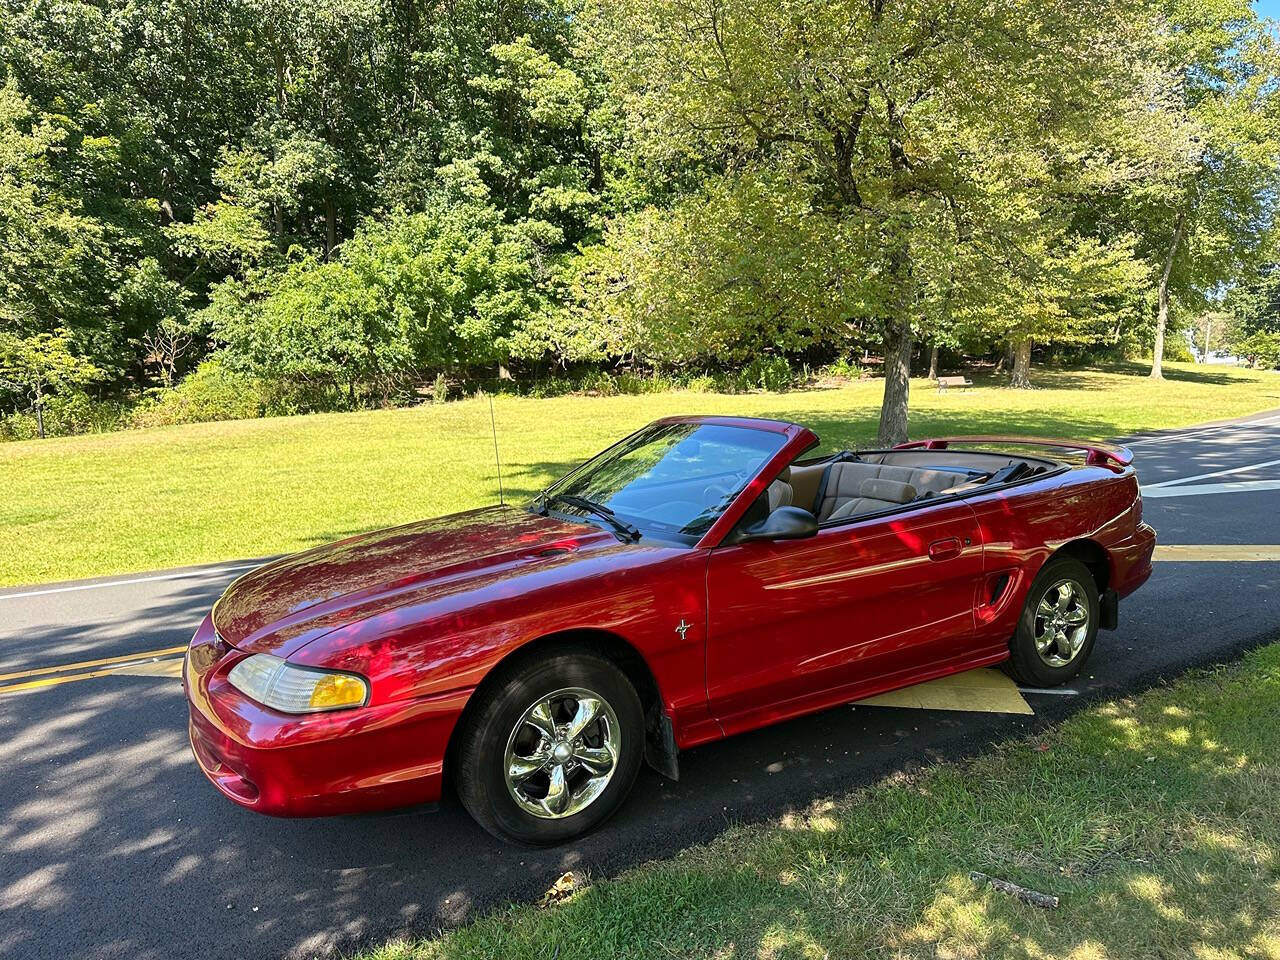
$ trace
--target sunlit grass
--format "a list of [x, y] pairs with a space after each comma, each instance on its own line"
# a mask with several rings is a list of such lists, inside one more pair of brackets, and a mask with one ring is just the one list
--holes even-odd
[[[498, 498], [487, 400], [475, 399], [410, 409], [205, 424], [0, 445], [0, 584], [28, 583], [264, 555], [294, 550], [365, 530], [482, 505]], [[1234, 416], [1280, 406], [1280, 375], [1224, 368], [1169, 365], [1169, 381], [1152, 385], [1138, 366], [1118, 371], [1039, 371], [1040, 390], [1014, 391], [980, 380], [977, 389], [940, 394], [926, 381], [913, 381], [911, 435], [998, 431], [1097, 438]], [[669, 414], [701, 412], [761, 415], [798, 420], [815, 428], [830, 448], [867, 443], [875, 436], [882, 384], [870, 380], [841, 387], [774, 394], [723, 395], [682, 392], [623, 397], [497, 398], [495, 404], [508, 497], [528, 497], [570, 466], [649, 420]]]
[[[1044, 960], [1127, 960], [1181, 958], [1277, 960], [1280, 943], [1280, 646], [1271, 646], [1233, 666], [1191, 676], [1169, 687], [1087, 712], [1035, 740], [1008, 743], [983, 759], [961, 766], [941, 766], [792, 814], [773, 825], [734, 828], [714, 842], [594, 885], [552, 908], [512, 907], [431, 942], [395, 943], [361, 956], [363, 960], [444, 960], [448, 958], [814, 958], [1040, 958]], [[1061, 897], [1056, 911], [1030, 907], [968, 880], [973, 869]]]

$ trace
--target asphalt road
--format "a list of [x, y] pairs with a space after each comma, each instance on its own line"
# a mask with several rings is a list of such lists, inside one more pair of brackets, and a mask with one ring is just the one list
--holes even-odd
[[[482, 832], [452, 803], [439, 810], [302, 821], [273, 820], [241, 810], [214, 793], [189, 757], [180, 682], [171, 676], [108, 675], [0, 696], [0, 958], [231, 958], [329, 955], [403, 934], [425, 935], [508, 901], [537, 897], [569, 868], [602, 876], [712, 837], [729, 822], [759, 820], [923, 763], [965, 757], [992, 742], [1059, 720], [1091, 700], [1138, 689], [1192, 666], [1224, 659], [1280, 634], [1280, 583], [1276, 562], [1161, 561], [1150, 583], [1121, 606], [1121, 629], [1103, 634], [1074, 696], [1028, 695], [1035, 717], [847, 706], [685, 753], [678, 784], [645, 769], [629, 802], [604, 830], [578, 843], [546, 852], [502, 845]], [[131, 655], [183, 645], [217, 595], [241, 570], [228, 566], [0, 591], [0, 685], [18, 682], [4, 677], [50, 666]], [[1243, 421], [1132, 439], [1146, 496], [1146, 515], [1166, 545], [1261, 544], [1280, 552], [1280, 418], [1280, 410]]]

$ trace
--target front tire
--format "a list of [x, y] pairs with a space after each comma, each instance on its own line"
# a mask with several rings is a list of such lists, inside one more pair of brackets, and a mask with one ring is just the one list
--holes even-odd
[[1092, 651], [1100, 623], [1100, 605], [1097, 585], [1089, 569], [1074, 557], [1058, 556], [1047, 562], [1033, 581], [1011, 644], [1011, 656], [1005, 669], [1017, 681], [1028, 686], [1051, 687], [1067, 682], [1079, 673]]
[[614, 813], [631, 789], [642, 760], [645, 735], [641, 702], [629, 680], [613, 662], [589, 650], [562, 648], [513, 671], [478, 696], [462, 729], [457, 751], [458, 795], [465, 808], [482, 827], [498, 837], [533, 846], [553, 845], [587, 833]]

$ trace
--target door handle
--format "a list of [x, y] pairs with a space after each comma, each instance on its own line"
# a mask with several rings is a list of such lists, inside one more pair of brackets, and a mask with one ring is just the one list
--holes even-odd
[[962, 548], [960, 540], [954, 537], [933, 541], [928, 548], [928, 555], [931, 560], [939, 561], [944, 560], [960, 555]]

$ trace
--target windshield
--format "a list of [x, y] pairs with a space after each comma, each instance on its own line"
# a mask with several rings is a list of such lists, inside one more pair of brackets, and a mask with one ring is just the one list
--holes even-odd
[[784, 435], [770, 431], [713, 424], [681, 422], [649, 425], [583, 465], [547, 490], [547, 503], [558, 512], [589, 517], [589, 510], [557, 498], [584, 498], [612, 511], [617, 519], [633, 525], [643, 532], [694, 538], [706, 532], [762, 466], [785, 443]]

